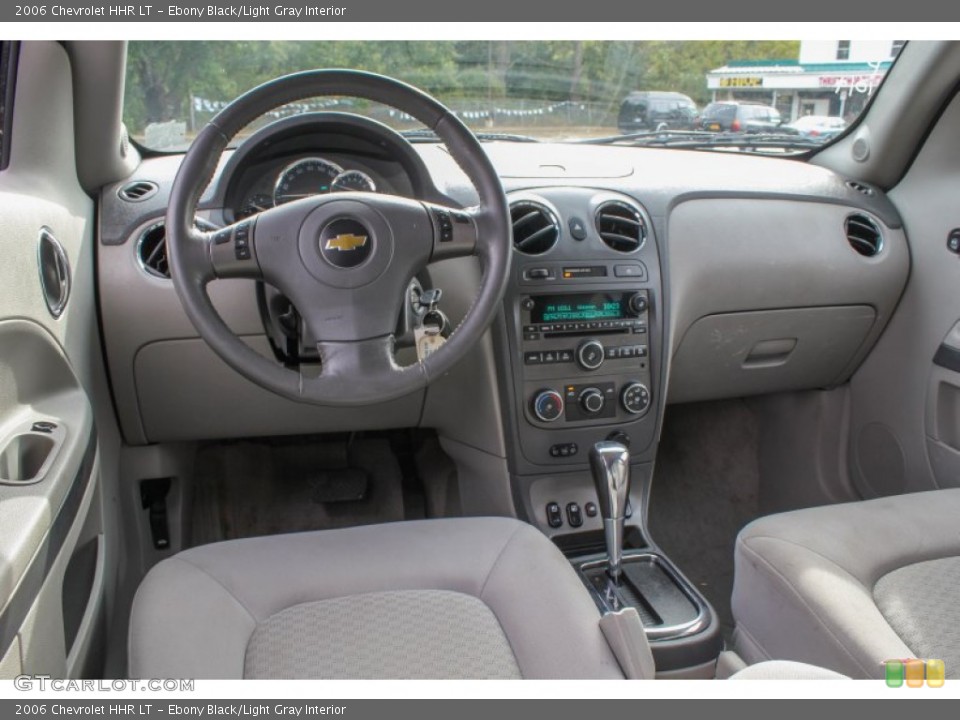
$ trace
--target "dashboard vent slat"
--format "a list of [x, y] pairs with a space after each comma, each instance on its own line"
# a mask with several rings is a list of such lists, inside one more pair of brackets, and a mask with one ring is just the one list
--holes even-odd
[[872, 197], [875, 193], [874, 189], [867, 185], [861, 182], [853, 180], [849, 180], [845, 183], [848, 187], [868, 197]]
[[135, 181], [122, 186], [117, 193], [120, 198], [129, 202], [141, 202], [151, 197], [158, 192], [158, 185], [150, 181]]
[[522, 200], [511, 204], [510, 210], [513, 233], [513, 242], [516, 249], [524, 254], [533, 255], [543, 254], [552, 248], [558, 240], [560, 235], [559, 223], [552, 211], [542, 204], [527, 200]]
[[883, 248], [883, 239], [881, 231], [877, 223], [867, 216], [862, 214], [849, 215], [845, 222], [845, 234], [850, 245], [858, 253], [866, 257], [875, 257]]
[[[136, 245], [136, 253], [138, 262], [145, 272], [152, 276], [163, 279], [170, 279], [170, 273], [164, 222], [160, 221], [151, 225], [141, 232]], [[204, 231], [209, 231], [219, 229], [214, 224], [198, 219], [195, 223], [196, 227]]]
[[598, 209], [595, 216], [595, 223], [598, 234], [603, 242], [613, 250], [625, 253], [633, 252], [642, 246], [646, 238], [646, 226], [640, 211], [625, 202], [611, 201], [602, 204]]

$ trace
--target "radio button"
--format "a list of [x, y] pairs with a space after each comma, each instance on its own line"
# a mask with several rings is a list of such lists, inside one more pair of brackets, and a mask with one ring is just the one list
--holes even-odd
[[572, 350], [562, 350], [558, 352], [559, 362], [566, 363], [573, 362], [574, 358], [574, 354]]
[[558, 360], [557, 353], [553, 351], [545, 351], [542, 355], [542, 360], [544, 364], [555, 364]]
[[584, 369], [592, 371], [598, 369], [602, 364], [604, 360], [605, 349], [599, 341], [593, 339], [582, 342], [577, 350], [577, 361]]
[[540, 352], [525, 352], [524, 355], [524, 363], [527, 365], [534, 365], [542, 363], [542, 356]]
[[525, 332], [523, 336], [524, 341], [533, 341], [541, 339], [540, 333], [534, 332]]
[[523, 327], [523, 332], [526, 333], [536, 332], [540, 329], [535, 325], [526, 325], [524, 326]]

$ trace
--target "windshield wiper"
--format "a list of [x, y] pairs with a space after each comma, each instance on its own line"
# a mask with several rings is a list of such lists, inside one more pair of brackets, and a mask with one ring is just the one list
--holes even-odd
[[750, 148], [807, 149], [822, 146], [814, 139], [791, 133], [757, 133], [753, 134], [735, 133], [720, 133], [708, 131], [689, 131], [667, 130], [633, 133], [588, 139], [579, 141], [586, 144], [611, 144], [622, 143], [640, 146], [657, 146], [694, 149], [719, 147]]
[[[527, 135], [507, 133], [483, 132], [474, 131], [474, 135], [481, 141], [498, 141], [535, 143], [540, 141], [535, 138]], [[424, 128], [401, 131], [401, 135], [412, 142], [439, 142], [439, 137], [434, 131]]]
[[715, 137], [718, 133], [701, 130], [664, 130], [658, 131], [654, 130], [583, 139], [575, 142], [583, 144], [595, 144], [599, 145], [608, 144], [626, 143], [640, 145], [668, 144], [677, 140], [687, 140], [697, 138]]

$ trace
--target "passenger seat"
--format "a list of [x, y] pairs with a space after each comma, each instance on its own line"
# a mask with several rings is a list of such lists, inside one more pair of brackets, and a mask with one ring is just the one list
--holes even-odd
[[854, 678], [883, 678], [885, 660], [912, 658], [944, 660], [947, 678], [960, 678], [960, 489], [948, 489], [803, 510], [760, 518], [742, 530], [737, 540], [732, 608], [736, 622], [735, 649], [750, 664], [773, 658], [793, 660], [825, 667]]

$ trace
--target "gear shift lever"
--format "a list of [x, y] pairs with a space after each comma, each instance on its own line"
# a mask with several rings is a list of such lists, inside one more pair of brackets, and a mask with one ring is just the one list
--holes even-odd
[[629, 494], [630, 476], [629, 450], [621, 443], [610, 441], [602, 441], [595, 444], [590, 453], [590, 464], [599, 502], [600, 513], [603, 520], [604, 533], [608, 557], [608, 573], [613, 582], [618, 582], [620, 577], [626, 503]]

